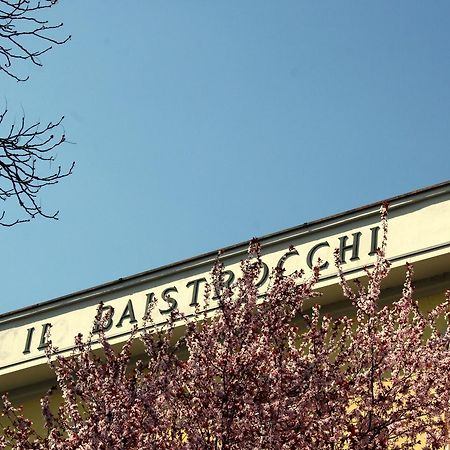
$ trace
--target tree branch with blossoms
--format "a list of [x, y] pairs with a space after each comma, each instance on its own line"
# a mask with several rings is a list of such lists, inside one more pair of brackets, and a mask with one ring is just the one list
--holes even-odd
[[[272, 271], [269, 288], [262, 300], [257, 288], [262, 267], [261, 250], [258, 241], [250, 242], [248, 258], [241, 262], [242, 276], [232, 285], [225, 284], [225, 269], [219, 258], [211, 273], [212, 280], [205, 291], [204, 308], [197, 307], [194, 319], [187, 319], [174, 311], [164, 326], [156, 328], [150, 317], [140, 339], [145, 348], [145, 358], [131, 364], [132, 346], [137, 343], [133, 334], [119, 353], [114, 350], [99, 326], [102, 357], [93, 348], [93, 333], [86, 340], [77, 336], [75, 352], [70, 358], [53, 353], [53, 367], [62, 401], [59, 411], [52, 411], [48, 396], [42, 402], [47, 434], [39, 437], [29, 422], [5, 400], [0, 448], [129, 450], [139, 449], [186, 450], [287, 450], [300, 448], [307, 450], [360, 450], [439, 449], [449, 442], [448, 413], [450, 397], [450, 291], [442, 303], [428, 313], [422, 312], [413, 294], [413, 266], [407, 265], [405, 282], [399, 299], [388, 306], [381, 306], [382, 284], [388, 275], [390, 264], [386, 257], [387, 229], [386, 206], [382, 210], [383, 239], [374, 267], [366, 270], [367, 280], [351, 287], [335, 254], [344, 297], [354, 305], [354, 315], [334, 318], [322, 313], [319, 304], [309, 308], [305, 302], [318, 296], [315, 287], [320, 275], [317, 267], [308, 279], [302, 271], [287, 274], [278, 267]], [[182, 318], [185, 322], [184, 338], [177, 339], [176, 324]], [[213, 305], [218, 307], [214, 316], [206, 310]]]

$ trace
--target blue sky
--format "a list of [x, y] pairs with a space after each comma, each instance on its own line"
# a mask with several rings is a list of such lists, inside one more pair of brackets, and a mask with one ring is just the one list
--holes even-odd
[[450, 152], [450, 1], [419, 1], [255, 1], [138, 1], [62, 0], [51, 12], [51, 20], [62, 21], [72, 41], [41, 57], [44, 68], [27, 68], [31, 78], [26, 84], [0, 77], [0, 93], [11, 111], [10, 119], [19, 118], [23, 108], [30, 120], [49, 121], [65, 114], [64, 126], [70, 142], [58, 151], [58, 164], [77, 163], [74, 175], [52, 189], [42, 192], [41, 203], [50, 210], [60, 210], [60, 221], [41, 220], [0, 230], [2, 238], [0, 313], [15, 309], [178, 260], [449, 179]]

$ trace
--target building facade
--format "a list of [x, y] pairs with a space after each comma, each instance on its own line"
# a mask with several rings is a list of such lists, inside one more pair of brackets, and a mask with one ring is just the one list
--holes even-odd
[[[40, 418], [39, 400], [54, 382], [45, 352], [47, 335], [50, 328], [52, 342], [61, 354], [71, 354], [75, 337], [79, 333], [86, 335], [92, 330], [94, 318], [99, 305], [111, 315], [106, 332], [111, 342], [118, 347], [126, 340], [134, 326], [143, 327], [143, 317], [150, 303], [156, 304], [152, 317], [155, 323], [163, 323], [171, 311], [177, 308], [189, 316], [203, 299], [203, 290], [218, 252], [213, 252], [124, 278], [46, 302], [0, 315], [0, 393], [7, 392], [13, 401], [24, 405], [26, 415], [39, 424]], [[282, 266], [288, 272], [303, 268], [307, 274], [321, 258], [321, 276], [316, 288], [324, 294], [319, 300], [327, 311], [337, 314], [345, 314], [351, 310], [351, 305], [343, 299], [333, 259], [333, 249], [338, 248], [347, 279], [364, 278], [364, 268], [373, 265], [381, 238], [380, 221], [380, 202], [345, 212], [266, 236], [261, 238], [263, 267], [258, 285], [261, 293], [267, 288], [270, 270], [276, 266]], [[404, 279], [406, 262], [414, 263], [416, 292], [423, 308], [430, 308], [444, 299], [444, 290], [450, 288], [450, 181], [389, 199], [389, 234], [387, 255], [393, 265], [384, 286], [382, 302], [388, 303], [399, 296]], [[247, 242], [225, 248], [222, 256], [226, 269], [227, 283], [232, 283], [239, 275], [239, 263], [246, 256]]]

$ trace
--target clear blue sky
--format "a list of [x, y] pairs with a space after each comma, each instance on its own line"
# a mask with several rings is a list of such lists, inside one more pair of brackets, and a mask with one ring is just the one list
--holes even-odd
[[1, 231], [0, 312], [8, 311], [275, 231], [449, 179], [450, 169], [450, 8], [449, 0], [323, 1], [240, 1], [61, 0], [51, 16], [64, 22], [66, 33], [73, 35], [71, 42], [42, 57], [43, 69], [30, 69], [31, 80], [22, 85], [1, 76], [0, 92], [18, 118], [22, 107], [30, 119], [53, 120], [64, 113], [67, 136], [74, 143], [59, 151], [58, 162], [65, 164], [76, 159], [75, 175], [42, 194], [42, 205], [60, 211], [60, 221], [38, 220]]

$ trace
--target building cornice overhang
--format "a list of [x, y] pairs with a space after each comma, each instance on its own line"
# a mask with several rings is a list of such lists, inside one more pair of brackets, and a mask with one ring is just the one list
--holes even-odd
[[[70, 355], [74, 347], [74, 336], [80, 333], [86, 335], [92, 331], [94, 317], [100, 303], [112, 313], [107, 333], [110, 344], [120, 346], [127, 339], [136, 324], [140, 330], [146, 326], [143, 318], [150, 303], [155, 306], [151, 313], [155, 326], [166, 324], [168, 313], [177, 306], [186, 318], [194, 314], [196, 305], [200, 305], [204, 287], [218, 252], [214, 251], [188, 259], [123, 278], [48, 301], [0, 315], [0, 391], [20, 392], [21, 387], [45, 382], [53, 376], [47, 365], [46, 348], [47, 332], [51, 326], [51, 339], [61, 355]], [[308, 309], [314, 301], [319, 301], [327, 311], [343, 313], [352, 307], [343, 297], [336, 268], [333, 263], [333, 249], [338, 248], [344, 261], [343, 269], [347, 279], [364, 279], [366, 268], [372, 267], [376, 260], [376, 247], [381, 243], [380, 208], [383, 200], [364, 206], [260, 237], [262, 245], [262, 262], [265, 267], [258, 282], [261, 299], [270, 287], [269, 270], [281, 264], [287, 273], [302, 269], [308, 278], [311, 269], [320, 259], [324, 267], [315, 288], [323, 294], [320, 298], [305, 300], [304, 308]], [[389, 302], [400, 292], [405, 274], [405, 262], [414, 263], [418, 295], [433, 296], [447, 287], [450, 277], [450, 181], [449, 181], [385, 200], [389, 203], [389, 234], [387, 255], [392, 264], [390, 274], [383, 283], [382, 302]], [[244, 242], [224, 248], [221, 252], [221, 259], [229, 275], [228, 281], [240, 275], [240, 262], [247, 254], [248, 243]], [[213, 302], [207, 309], [213, 315], [218, 306]], [[182, 333], [184, 321], [180, 321], [177, 333]]]
[[[43, 312], [49, 312], [64, 306], [103, 296], [107, 293], [119, 291], [151, 281], [166, 277], [168, 274], [173, 275], [192, 269], [207, 267], [209, 270], [217, 257], [218, 249], [190, 258], [179, 261], [146, 271], [124, 277], [105, 283], [19, 309], [0, 314], [0, 326], [16, 320], [22, 319]], [[258, 238], [263, 246], [285, 243], [289, 245], [290, 241], [318, 231], [327, 230], [353, 222], [364, 217], [379, 216], [380, 205], [385, 202], [389, 203], [390, 215], [394, 214], [396, 210], [419, 203], [426, 199], [436, 198], [441, 196], [450, 195], [450, 180], [356, 208], [315, 220], [277, 232], [268, 234]], [[243, 257], [247, 254], [248, 241], [221, 248], [222, 258], [235, 257]], [[450, 242], [444, 242], [439, 245], [444, 248], [448, 248]]]

